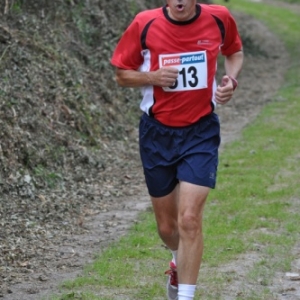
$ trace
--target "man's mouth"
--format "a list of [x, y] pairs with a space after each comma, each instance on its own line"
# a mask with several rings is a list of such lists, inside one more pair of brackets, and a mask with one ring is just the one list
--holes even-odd
[[181, 4], [178, 4], [176, 7], [178, 11], [182, 11], [184, 8], [185, 7]]

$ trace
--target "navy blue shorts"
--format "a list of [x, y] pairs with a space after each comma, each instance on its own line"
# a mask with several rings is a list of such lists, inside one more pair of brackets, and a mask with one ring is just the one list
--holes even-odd
[[218, 116], [214, 113], [204, 117], [194, 124], [186, 127], [172, 127], [166, 126], [145, 114], [141, 117], [139, 129], [139, 138], [140, 154], [144, 171], [147, 187], [150, 195], [154, 197], [160, 197], [165, 196], [172, 192], [180, 180], [198, 185], [214, 188], [216, 183], [216, 177], [218, 162], [218, 150], [220, 143], [220, 126]]

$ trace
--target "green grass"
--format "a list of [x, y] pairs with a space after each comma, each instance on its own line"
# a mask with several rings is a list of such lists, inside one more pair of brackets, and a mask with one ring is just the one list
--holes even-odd
[[[300, 4], [300, 0], [286, 0], [284, 1], [290, 3], [295, 4]], [[275, 0], [278, 2], [282, 2], [282, 0]]]
[[[277, 94], [276, 101], [266, 106], [253, 124], [244, 130], [241, 139], [226, 146], [220, 157], [217, 189], [211, 193], [206, 207], [204, 223], [205, 249], [196, 299], [223, 299], [223, 292], [229, 285], [233, 285], [237, 279], [241, 282], [236, 299], [251, 300], [274, 299], [270, 288], [274, 274], [288, 272], [294, 258], [292, 250], [299, 238], [300, 189], [299, 182], [300, 160], [300, 137], [299, 114], [300, 110], [299, 91], [300, 74], [299, 61], [300, 46], [299, 29], [299, 16], [296, 12], [277, 6], [271, 6], [261, 3], [239, 0], [230, 0], [230, 9], [243, 11], [261, 20], [283, 40], [291, 56], [290, 68], [285, 76], [285, 83]], [[76, 279], [62, 284], [62, 296], [55, 296], [51, 299], [141, 299], [145, 300], [165, 299], [164, 283], [165, 279], [163, 272], [170, 255], [158, 238], [152, 213], [148, 212], [141, 215], [139, 221], [131, 230], [128, 235], [101, 253], [90, 266], [86, 267], [84, 274]], [[237, 271], [227, 266], [239, 264], [243, 267], [245, 257], [253, 257], [253, 261], [243, 268], [244, 280], [239, 279]]]

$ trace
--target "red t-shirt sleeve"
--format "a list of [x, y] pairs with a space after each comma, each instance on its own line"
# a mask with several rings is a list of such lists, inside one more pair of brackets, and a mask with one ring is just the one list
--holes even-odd
[[225, 23], [226, 28], [226, 32], [223, 46], [221, 48], [222, 55], [228, 56], [233, 54], [234, 53], [239, 51], [242, 50], [242, 42], [239, 34], [238, 31], [236, 23], [233, 17], [227, 9], [226, 9], [228, 13]]
[[111, 64], [119, 68], [125, 69], [136, 70], [140, 67], [143, 62], [142, 50], [141, 43], [139, 24], [136, 19], [135, 19], [124, 32], [115, 49], [111, 59]]

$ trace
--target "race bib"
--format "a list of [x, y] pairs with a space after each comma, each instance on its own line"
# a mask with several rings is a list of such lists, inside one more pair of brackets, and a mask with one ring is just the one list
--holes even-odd
[[172, 54], [163, 54], [159, 55], [159, 67], [174, 67], [178, 69], [179, 73], [178, 77], [174, 85], [170, 87], [162, 88], [167, 92], [187, 91], [207, 88], [207, 56], [206, 51], [199, 51], [195, 52]]

